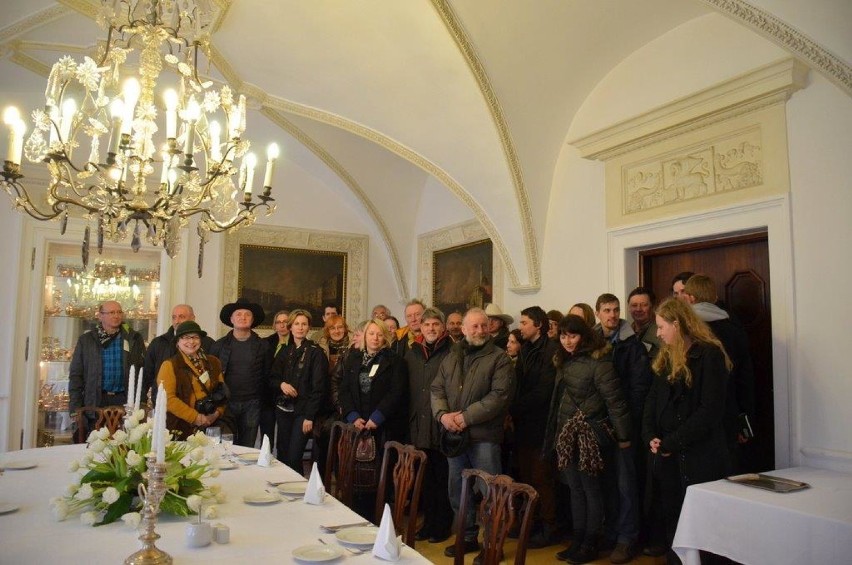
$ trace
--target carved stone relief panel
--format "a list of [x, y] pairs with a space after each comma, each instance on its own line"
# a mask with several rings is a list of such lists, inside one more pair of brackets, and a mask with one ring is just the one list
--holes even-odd
[[761, 131], [760, 126], [708, 141], [698, 146], [662, 155], [644, 163], [624, 165], [623, 170], [623, 188], [622, 211], [625, 215], [725, 192], [758, 186], [763, 183], [763, 168]]

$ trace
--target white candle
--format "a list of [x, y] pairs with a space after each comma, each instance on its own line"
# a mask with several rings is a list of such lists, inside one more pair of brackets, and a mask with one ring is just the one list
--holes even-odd
[[177, 130], [177, 114], [178, 96], [175, 90], [171, 89], [167, 89], [164, 94], [166, 109], [166, 137], [170, 139], [175, 139]]
[[122, 134], [130, 134], [132, 129], [135, 108], [140, 92], [140, 86], [137, 79], [131, 77], [125, 81], [123, 89], [124, 101], [124, 113], [121, 131]]
[[64, 101], [62, 105], [62, 113], [60, 123], [60, 131], [61, 141], [66, 144], [69, 141], [70, 131], [74, 117], [77, 110], [76, 100], [69, 98]]
[[5, 108], [3, 115], [3, 121], [9, 128], [9, 137], [6, 160], [15, 163], [15, 152], [14, 150], [17, 142], [16, 139], [16, 130], [15, 126], [20, 120], [20, 114], [17, 108], [13, 106]]
[[279, 155], [279, 146], [275, 143], [271, 143], [267, 150], [267, 155], [268, 159], [265, 174], [263, 188], [271, 188], [275, 162]]
[[114, 155], [118, 153], [120, 144], [122, 124], [122, 117], [124, 113], [124, 104], [121, 99], [114, 99], [110, 106], [110, 112], [112, 119], [112, 127], [109, 147], [108, 152]]
[[217, 121], [211, 121], [209, 127], [210, 151], [210, 156], [211, 160], [218, 163], [222, 158], [220, 143], [221, 127]]
[[132, 405], [135, 395], [136, 385], [135, 366], [131, 365], [129, 373], [129, 382], [127, 394], [127, 398], [126, 405]]
[[12, 161], [17, 164], [21, 164], [24, 140], [24, 136], [27, 128], [26, 123], [22, 120], [18, 120], [15, 124], [11, 126], [12, 132], [14, 132], [14, 139], [12, 139], [12, 135], [10, 133], [10, 154], [13, 156]]
[[184, 148], [184, 154], [188, 156], [193, 154], [194, 150], [194, 145], [195, 125], [200, 116], [200, 107], [195, 98], [191, 96], [184, 114], [186, 121], [186, 136]]
[[246, 174], [245, 195], [251, 195], [254, 175], [255, 170], [257, 162], [257, 156], [253, 153], [248, 153], [245, 158], [246, 164]]
[[158, 438], [156, 453], [156, 463], [165, 463], [165, 450], [166, 442], [165, 438], [166, 428], [167, 397], [161, 382], [158, 389], [156, 407], [157, 405], [157, 414], [155, 428], [155, 433]]
[[140, 367], [137, 382], [137, 387], [135, 392], [134, 411], [139, 410], [140, 407], [141, 395], [143, 388], [142, 386], [143, 382], [143, 368]]

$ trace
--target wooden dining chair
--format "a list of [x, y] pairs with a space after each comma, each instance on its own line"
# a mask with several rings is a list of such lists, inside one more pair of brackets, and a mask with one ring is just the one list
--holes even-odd
[[[98, 407], [87, 406], [78, 408], [75, 412], [76, 429], [73, 435], [73, 439], [75, 443], [85, 443], [90, 432], [103, 426], [104, 420], [103, 410]], [[91, 420], [94, 420], [94, 424], [90, 426]]]
[[516, 523], [520, 520], [520, 529], [514, 561], [515, 565], [521, 565], [525, 562], [526, 550], [534, 512], [539, 496], [534, 488], [526, 484], [516, 482], [508, 475], [493, 475], [478, 469], [464, 469], [462, 473], [462, 486], [460, 506], [456, 522], [455, 565], [462, 565], [464, 561], [464, 518], [467, 507], [473, 497], [475, 484], [479, 479], [485, 484], [485, 491], [477, 514], [478, 520], [483, 529], [482, 565], [496, 565], [502, 560], [503, 546], [508, 533]]
[[[404, 529], [404, 542], [413, 548], [415, 544], [418, 508], [427, 461], [427, 454], [412, 445], [404, 445], [395, 441], [389, 441], [385, 443], [376, 500], [376, 524], [380, 524], [384, 510], [388, 481], [388, 470], [391, 465], [391, 461], [395, 461], [391, 472], [391, 476], [394, 492], [394, 498], [391, 510], [395, 531], [399, 532]], [[406, 526], [406, 506], [410, 507]]]
[[324, 482], [327, 491], [347, 506], [351, 508], [353, 504], [354, 492], [355, 453], [359, 432], [354, 425], [341, 422], [334, 422], [331, 431], [326, 463]]
[[125, 414], [125, 410], [123, 406], [115, 405], [102, 407], [103, 419], [103, 425], [107, 427], [111, 436], [119, 429], [123, 428], [123, 419]]

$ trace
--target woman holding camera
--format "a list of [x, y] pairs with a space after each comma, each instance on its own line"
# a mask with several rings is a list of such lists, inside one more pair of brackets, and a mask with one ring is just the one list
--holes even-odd
[[174, 330], [178, 352], [162, 364], [157, 377], [158, 382], [163, 384], [167, 397], [167, 426], [170, 431], [175, 432], [179, 439], [184, 439], [199, 429], [203, 429], [214, 424], [222, 426], [219, 420], [225, 413], [227, 401], [227, 389], [225, 384], [220, 362], [216, 357], [206, 355], [201, 347], [201, 339], [207, 335], [195, 321], [184, 321]]
[[315, 343], [307, 338], [311, 322], [311, 314], [302, 308], [291, 311], [288, 321], [290, 332], [290, 339], [288, 344], [275, 359], [272, 369], [272, 383], [281, 393], [276, 403], [276, 415], [278, 428], [277, 451], [277, 458], [302, 475], [302, 456], [307, 443], [311, 436], [314, 422], [327, 396], [328, 384], [328, 360], [322, 349]]

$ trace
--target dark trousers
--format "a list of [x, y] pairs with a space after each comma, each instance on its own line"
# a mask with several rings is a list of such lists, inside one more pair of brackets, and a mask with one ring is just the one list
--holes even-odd
[[604, 516], [604, 501], [600, 478], [578, 470], [572, 465], [560, 472], [560, 480], [568, 485], [570, 493], [572, 520], [574, 531], [571, 539], [578, 541], [584, 539], [596, 542], [600, 537], [602, 532]]
[[516, 448], [518, 455], [519, 474], [518, 478], [520, 482], [528, 484], [535, 488], [539, 495], [539, 503], [536, 510], [536, 524], [542, 526], [551, 532], [556, 529], [555, 473], [550, 460], [542, 458], [540, 447], [518, 445]]
[[114, 406], [124, 406], [127, 401], [127, 395], [126, 390], [125, 392], [113, 393], [102, 392], [100, 400], [99, 407]]
[[453, 511], [448, 497], [447, 488], [449, 475], [447, 458], [439, 450], [425, 449], [427, 456], [427, 461], [424, 473], [423, 488], [421, 498], [421, 505], [424, 515], [424, 521], [422, 529], [432, 537], [441, 538], [446, 537], [452, 529]]
[[616, 444], [601, 454], [604, 456], [605, 468], [603, 477], [605, 494], [607, 502], [606, 508], [607, 520], [606, 537], [612, 542], [632, 544], [636, 542], [639, 536], [640, 505], [638, 480], [635, 454], [636, 448], [634, 443], [628, 448], [621, 448]]
[[235, 444], [242, 446], [254, 448], [256, 443], [260, 410], [260, 399], [251, 399], [249, 400], [235, 401], [231, 400], [229, 403], [229, 409], [235, 420], [237, 429], [236, 432]]
[[678, 463], [676, 454], [666, 457], [651, 454], [652, 459], [651, 502], [649, 510], [650, 532], [650, 544], [671, 547], [676, 530], [685, 495], [685, 489], [681, 480]]
[[303, 454], [310, 435], [303, 433], [302, 427], [305, 417], [294, 412], [285, 412], [277, 410], [276, 418], [278, 427], [277, 458], [300, 474], [304, 474], [302, 462]]

